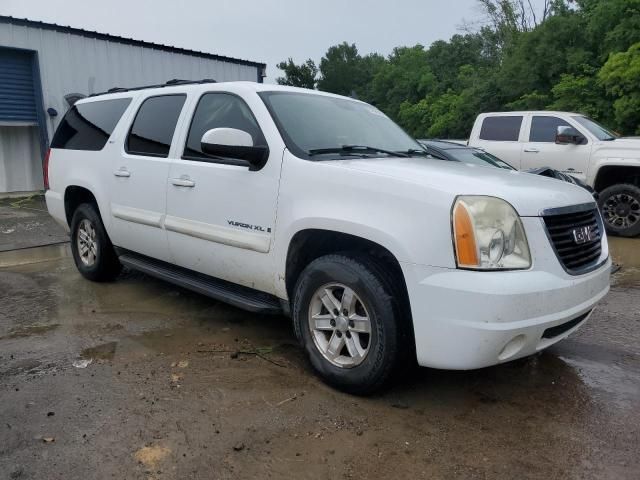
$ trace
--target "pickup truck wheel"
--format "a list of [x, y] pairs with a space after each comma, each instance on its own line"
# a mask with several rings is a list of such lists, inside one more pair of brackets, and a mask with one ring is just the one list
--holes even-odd
[[618, 184], [607, 188], [600, 193], [598, 201], [605, 225], [607, 231], [612, 234], [627, 237], [632, 237], [640, 235], [640, 187], [630, 184]]
[[99, 214], [93, 204], [84, 203], [77, 208], [73, 215], [71, 225], [71, 247], [74, 260], [79, 272], [87, 279], [98, 282], [114, 280], [120, 272], [121, 265], [105, 230]]
[[400, 337], [393, 300], [376, 268], [369, 268], [362, 258], [343, 255], [328, 255], [312, 261], [301, 274], [295, 290], [293, 314], [296, 331], [315, 371], [329, 384], [341, 390], [360, 395], [370, 394], [385, 386], [400, 359], [399, 346]]

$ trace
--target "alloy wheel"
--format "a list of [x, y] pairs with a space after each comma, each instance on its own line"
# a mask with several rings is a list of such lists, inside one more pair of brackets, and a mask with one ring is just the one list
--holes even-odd
[[605, 222], [611, 226], [617, 228], [630, 228], [637, 224], [640, 220], [640, 199], [625, 193], [619, 193], [613, 195], [606, 199], [602, 207], [602, 212]]
[[338, 283], [332, 283], [320, 287], [312, 297], [309, 310], [309, 327], [316, 347], [325, 359], [335, 366], [346, 368], [351, 368], [360, 364], [368, 354], [371, 342], [371, 321], [365, 305], [359, 296], [348, 286]]
[[90, 267], [95, 264], [97, 257], [97, 248], [96, 231], [91, 221], [85, 218], [79, 224], [77, 232], [77, 246], [79, 255], [81, 260], [84, 265]]

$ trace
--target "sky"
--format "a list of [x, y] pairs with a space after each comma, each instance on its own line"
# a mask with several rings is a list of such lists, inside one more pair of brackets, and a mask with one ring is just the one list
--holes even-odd
[[65, 25], [142, 40], [266, 63], [267, 67], [267, 82], [274, 83], [279, 75], [276, 64], [291, 57], [298, 63], [310, 58], [318, 63], [328, 47], [345, 41], [356, 44], [361, 54], [377, 52], [387, 56], [395, 46], [411, 46], [419, 43], [426, 46], [439, 39], [447, 39], [459, 32], [464, 21], [473, 22], [479, 14], [476, 0], [316, 0], [312, 2], [306, 0], [108, 0], [0, 0], [0, 14]]

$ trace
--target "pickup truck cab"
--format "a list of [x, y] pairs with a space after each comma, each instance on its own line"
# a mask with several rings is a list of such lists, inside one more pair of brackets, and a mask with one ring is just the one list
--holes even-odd
[[48, 211], [70, 234], [74, 261], [81, 274], [92, 281], [114, 280], [124, 265], [254, 312], [291, 315], [297, 336], [315, 370], [330, 384], [350, 392], [367, 394], [386, 385], [407, 362], [445, 369], [475, 369], [533, 354], [566, 337], [582, 325], [608, 290], [610, 263], [606, 238], [594, 199], [583, 189], [551, 179], [506, 170], [434, 159], [417, 143], [374, 106], [352, 99], [316, 91], [247, 82], [188, 82], [133, 90], [123, 89], [81, 100], [66, 114], [53, 139], [46, 168]]
[[521, 170], [547, 166], [578, 178], [594, 189], [599, 195], [598, 202], [608, 231], [617, 235], [633, 237], [640, 234], [640, 138], [621, 138], [586, 116], [576, 113], [545, 111], [486, 113], [477, 116], [468, 142], [469, 146], [482, 148]]

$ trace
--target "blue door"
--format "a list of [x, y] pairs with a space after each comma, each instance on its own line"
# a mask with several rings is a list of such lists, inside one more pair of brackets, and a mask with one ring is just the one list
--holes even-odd
[[33, 53], [0, 48], [0, 122], [21, 122], [38, 124], [34, 79]]

